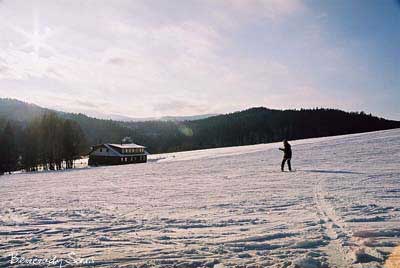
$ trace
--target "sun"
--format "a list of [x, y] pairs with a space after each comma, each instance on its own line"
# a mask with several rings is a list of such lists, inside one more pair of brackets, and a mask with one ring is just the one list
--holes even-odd
[[55, 33], [48, 27], [44, 27], [40, 25], [39, 17], [37, 12], [34, 12], [33, 27], [33, 31], [29, 32], [19, 27], [15, 26], [12, 27], [15, 31], [22, 35], [26, 40], [24, 44], [19, 47], [20, 50], [24, 50], [28, 49], [32, 52], [35, 57], [40, 57], [42, 50], [46, 50], [52, 53], [55, 53], [55, 49], [48, 44], [48, 39]]

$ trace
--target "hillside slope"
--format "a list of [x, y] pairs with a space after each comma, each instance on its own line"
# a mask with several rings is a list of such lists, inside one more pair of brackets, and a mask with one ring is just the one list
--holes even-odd
[[[66, 119], [72, 119], [78, 123], [84, 132], [89, 144], [108, 142], [119, 143], [123, 137], [130, 136], [137, 143], [145, 145], [151, 153], [170, 152], [243, 145], [247, 145], [280, 141], [285, 138], [290, 140], [297, 139], [347, 134], [389, 129], [400, 127], [400, 122], [388, 120], [361, 113], [350, 113], [333, 109], [272, 110], [263, 107], [259, 107], [223, 115], [213, 116], [198, 120], [186, 121], [162, 121], [128, 122], [98, 119], [81, 114], [67, 113], [55, 111], [58, 115]], [[0, 130], [7, 120], [22, 121], [22, 125], [36, 117], [53, 110], [47, 109], [15, 100], [0, 99]]]
[[92, 258], [96, 267], [129, 267], [134, 265], [138, 267], [273, 267], [357, 268], [368, 267], [383, 268], [385, 264], [399, 265], [395, 251], [400, 242], [400, 208], [399, 204], [400, 180], [400, 130], [393, 130], [326, 138], [303, 140], [292, 143], [294, 172], [280, 172], [279, 162], [282, 156], [278, 148], [281, 143], [215, 149], [151, 156], [152, 161], [146, 164], [92, 168], [63, 172], [6, 175], [0, 179], [0, 266], [9, 268], [9, 254], [25, 254], [29, 256], [68, 258], [70, 251], [80, 258]]

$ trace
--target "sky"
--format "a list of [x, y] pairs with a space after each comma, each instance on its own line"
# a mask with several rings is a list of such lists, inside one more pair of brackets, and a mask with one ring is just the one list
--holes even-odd
[[400, 120], [400, 0], [341, 0], [329, 1], [297, 0], [125, 0], [76, 0], [72, 1], [56, 0], [0, 0], [0, 98], [14, 98], [49, 108], [107, 118], [121, 115], [138, 118], [142, 117], [173, 116], [231, 112], [261, 106], [277, 109], [328, 107], [354, 111], [363, 111], [387, 118]]

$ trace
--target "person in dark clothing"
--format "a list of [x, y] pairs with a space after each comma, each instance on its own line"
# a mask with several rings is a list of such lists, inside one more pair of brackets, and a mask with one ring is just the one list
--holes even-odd
[[284, 169], [284, 167], [286, 160], [288, 165], [289, 171], [293, 170], [291, 168], [291, 163], [292, 153], [291, 146], [286, 139], [283, 141], [284, 147], [285, 148], [280, 148], [278, 149], [284, 152], [284, 154], [283, 159], [281, 165], [281, 170], [283, 173]]

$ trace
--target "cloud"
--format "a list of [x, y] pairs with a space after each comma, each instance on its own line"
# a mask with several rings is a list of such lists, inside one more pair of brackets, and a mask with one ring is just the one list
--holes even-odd
[[163, 102], [159, 102], [155, 104], [153, 110], [157, 113], [163, 114], [178, 115], [183, 115], [181, 114], [189, 115], [194, 114], [194, 115], [203, 113], [209, 111], [209, 107], [203, 104], [200, 104], [186, 101], [182, 100], [170, 100]]
[[1, 65], [0, 66], [0, 73], [1, 73], [5, 74], [9, 69], [7, 66]]
[[[57, 102], [58, 109], [92, 112], [99, 111], [110, 114], [124, 114], [135, 117], [148, 116], [225, 112], [257, 105], [279, 106], [302, 105], [313, 105], [308, 97], [295, 92], [307, 92], [307, 86], [316, 90], [309, 94], [324, 94], [315, 81], [321, 69], [336, 73], [338, 64], [347, 65], [345, 53], [325, 42], [323, 28], [317, 24], [298, 19], [312, 17], [309, 8], [300, 0], [262, 0], [150, 1], [28, 1], [3, 1], [0, 16], [11, 25], [27, 32], [33, 32], [33, 10], [38, 13], [38, 34], [51, 33], [43, 40], [46, 46], [20, 48], [31, 41], [8, 26], [0, 25], [0, 94], [35, 101], [44, 106], [50, 106]], [[320, 101], [333, 102], [336, 96], [328, 100], [321, 97]]]
[[305, 5], [299, 0], [252, 0], [248, 1], [234, 0], [229, 0], [225, 3], [233, 9], [248, 15], [255, 15], [274, 20], [276, 20], [285, 16], [291, 15], [297, 12], [301, 11], [305, 9]]
[[108, 61], [107, 62], [111, 64], [118, 65], [122, 65], [126, 62], [125, 61], [123, 58], [116, 57], [108, 59]]
[[75, 100], [75, 103], [79, 105], [80, 106], [90, 108], [99, 108], [100, 105], [96, 104], [92, 102], [79, 100]]

